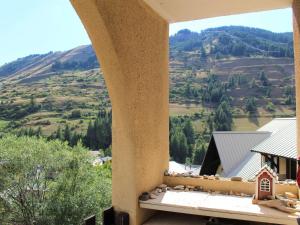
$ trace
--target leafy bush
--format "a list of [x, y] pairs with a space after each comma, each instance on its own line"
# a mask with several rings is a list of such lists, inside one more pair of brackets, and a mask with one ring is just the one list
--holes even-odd
[[11, 224], [34, 225], [78, 225], [83, 223], [83, 219], [92, 214], [97, 214], [99, 225], [101, 220], [101, 210], [110, 205], [111, 194], [111, 175], [110, 166], [100, 167], [93, 167], [89, 156], [87, 150], [80, 146], [72, 148], [65, 143], [58, 141], [52, 141], [48, 142], [40, 138], [8, 136], [0, 139], [0, 224], [6, 225]]

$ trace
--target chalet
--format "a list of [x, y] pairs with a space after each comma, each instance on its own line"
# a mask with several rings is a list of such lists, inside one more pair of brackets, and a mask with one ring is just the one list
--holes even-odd
[[224, 177], [228, 177], [239, 176], [245, 179], [252, 179], [258, 171], [265, 165], [267, 165], [278, 174], [279, 180], [291, 179], [295, 179], [296, 175], [296, 159], [297, 155], [296, 144], [296, 118], [279, 118], [273, 120], [257, 130], [253, 132], [213, 132], [200, 172], [200, 175], [211, 175], [218, 174]]
[[259, 153], [249, 151], [255, 146], [265, 140], [272, 135], [270, 132], [265, 132], [255, 131], [253, 132], [213, 132], [200, 172], [200, 175], [213, 175], [218, 174], [223, 177], [227, 177], [240, 176], [246, 179], [252, 178], [257, 172], [261, 167], [261, 157]]
[[267, 164], [277, 173], [280, 180], [289, 179], [296, 179], [296, 161], [297, 157], [296, 140], [296, 121], [295, 117], [290, 119], [276, 119], [267, 124], [259, 130], [269, 130], [273, 129], [272, 135], [268, 138], [262, 142], [251, 149], [252, 152], [261, 153], [261, 165]]

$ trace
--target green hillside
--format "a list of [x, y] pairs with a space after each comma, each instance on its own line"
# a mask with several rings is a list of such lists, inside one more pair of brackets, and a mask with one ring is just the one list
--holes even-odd
[[[293, 50], [293, 44], [292, 33], [273, 33], [265, 30], [243, 27], [222, 27], [204, 30], [200, 33], [183, 30], [170, 37], [170, 116], [176, 117], [190, 118], [197, 136], [205, 135], [209, 137], [208, 118], [213, 118], [216, 110], [222, 102], [226, 100], [234, 121], [231, 128], [237, 130], [253, 130], [275, 117], [295, 116]], [[4, 65], [0, 69], [0, 132], [22, 132], [27, 129], [38, 130], [45, 136], [52, 136], [59, 128], [64, 129], [67, 123], [71, 131], [82, 135], [86, 134], [89, 122], [95, 120], [100, 109], [110, 109], [110, 103], [104, 80], [93, 50], [91, 46], [81, 46], [65, 52], [52, 52], [41, 55], [33, 55], [25, 57]]]

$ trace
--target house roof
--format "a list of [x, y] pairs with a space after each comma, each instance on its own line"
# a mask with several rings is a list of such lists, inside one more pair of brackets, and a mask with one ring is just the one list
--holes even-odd
[[[238, 174], [237, 170], [238, 166], [243, 168], [242, 173], [245, 174], [252, 174], [255, 169], [257, 165], [254, 161], [259, 157], [249, 151], [256, 145], [260, 143], [264, 140], [271, 136], [271, 132], [261, 131], [256, 131], [254, 132], [213, 132], [213, 137], [216, 144], [221, 163], [223, 167], [224, 172], [223, 176], [229, 177], [232, 174]], [[246, 164], [248, 159], [252, 159], [249, 163], [249, 167], [244, 167], [241, 164], [244, 160]], [[251, 167], [250, 165], [255, 165], [255, 168]], [[260, 160], [257, 161], [260, 162]]]
[[296, 123], [296, 118], [292, 117], [294, 118], [276, 118], [271, 121], [260, 128], [256, 131], [267, 131], [272, 132], [272, 135], [283, 129], [288, 126], [292, 124]]
[[271, 137], [268, 138], [252, 148], [251, 147], [251, 151], [266, 154], [284, 157], [287, 158], [296, 159], [297, 157], [296, 138], [296, 119], [292, 119], [280, 120], [277, 119], [269, 123], [274, 123], [272, 124], [268, 124], [263, 127], [267, 127], [267, 129], [271, 129], [275, 130]]
[[259, 171], [261, 167], [261, 156], [259, 153], [249, 152], [247, 156], [241, 161], [239, 165], [228, 174], [228, 177], [235, 177], [235, 176], [244, 178], [245, 179], [250, 179], [254, 178], [258, 170]]

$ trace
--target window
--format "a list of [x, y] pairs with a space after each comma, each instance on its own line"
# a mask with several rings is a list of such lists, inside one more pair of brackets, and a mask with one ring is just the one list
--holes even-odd
[[266, 178], [263, 178], [260, 183], [260, 189], [261, 191], [270, 192], [270, 180]]

